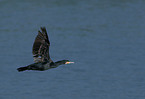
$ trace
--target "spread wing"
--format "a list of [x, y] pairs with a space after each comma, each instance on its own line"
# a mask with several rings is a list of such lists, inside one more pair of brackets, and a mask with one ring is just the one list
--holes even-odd
[[45, 27], [41, 27], [41, 31], [38, 31], [38, 34], [35, 39], [32, 50], [34, 61], [34, 62], [38, 62], [51, 61], [49, 54], [49, 49], [50, 43], [48, 37], [47, 32]]

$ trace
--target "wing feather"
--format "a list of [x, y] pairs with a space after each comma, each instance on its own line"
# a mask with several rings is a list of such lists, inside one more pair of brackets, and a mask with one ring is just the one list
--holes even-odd
[[50, 43], [48, 37], [47, 32], [45, 27], [41, 27], [41, 31], [38, 31], [38, 34], [35, 39], [32, 50], [34, 61], [34, 62], [38, 62], [51, 61], [49, 54], [49, 49]]

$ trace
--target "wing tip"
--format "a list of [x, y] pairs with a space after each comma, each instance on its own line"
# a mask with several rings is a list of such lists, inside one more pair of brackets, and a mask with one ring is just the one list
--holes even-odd
[[46, 27], [42, 26], [44, 27], [40, 27], [40, 28], [42, 31], [43, 33], [43, 31], [46, 32]]

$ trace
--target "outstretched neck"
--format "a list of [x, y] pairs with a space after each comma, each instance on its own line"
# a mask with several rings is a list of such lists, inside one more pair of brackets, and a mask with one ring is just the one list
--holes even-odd
[[58, 61], [54, 63], [56, 64], [54, 65], [58, 66], [66, 63], [63, 61]]
[[65, 64], [70, 61], [66, 60], [60, 60], [62, 61], [58, 61], [51, 64], [52, 68], [53, 66], [54, 68], [59, 66], [60, 65]]

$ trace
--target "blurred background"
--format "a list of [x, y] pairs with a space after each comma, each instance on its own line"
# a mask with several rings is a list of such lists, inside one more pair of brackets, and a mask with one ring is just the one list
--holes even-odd
[[[0, 0], [0, 76], [0, 99], [145, 99], [145, 49], [145, 1], [143, 0]], [[32, 52], [32, 46], [37, 33], [41, 26], [45, 26], [48, 32], [49, 38], [51, 44], [50, 49], [50, 55], [53, 61], [68, 59], [75, 62], [75, 64], [63, 65], [57, 68], [41, 72], [42, 71], [34, 71], [18, 72], [16, 68], [33, 63]]]

